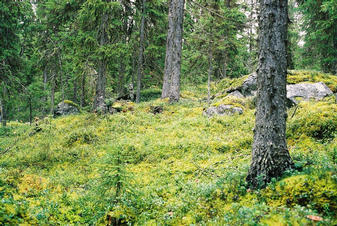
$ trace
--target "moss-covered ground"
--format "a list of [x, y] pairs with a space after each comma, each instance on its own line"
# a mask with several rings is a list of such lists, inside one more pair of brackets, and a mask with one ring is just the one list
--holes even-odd
[[[7, 128], [0, 128], [0, 221], [4, 224], [24, 224], [57, 225], [122, 223], [140, 225], [299, 225], [333, 225], [337, 223], [337, 104], [332, 96], [320, 102], [301, 102], [298, 107], [289, 109], [287, 137], [289, 150], [297, 168], [286, 173], [283, 178], [274, 179], [265, 189], [253, 191], [247, 188], [245, 181], [250, 161], [254, 122], [254, 110], [249, 100], [234, 101], [244, 107], [244, 114], [240, 115], [207, 118], [202, 115], [203, 108], [207, 107], [207, 103], [203, 101], [207, 93], [206, 86], [190, 86], [183, 89], [181, 102], [177, 104], [170, 104], [165, 100], [148, 97], [146, 102], [140, 104], [126, 103], [117, 103], [124, 109], [119, 113], [108, 115], [98, 115], [87, 113], [53, 119], [48, 117], [39, 121], [40, 131], [25, 123], [11, 122]], [[160, 105], [165, 110], [160, 114], [151, 114], [150, 107], [154, 105]], [[337, 84], [332, 76], [326, 78], [330, 83], [331, 88]], [[145, 91], [148, 94], [161, 92], [155, 89]], [[320, 221], [313, 221], [316, 217]]]

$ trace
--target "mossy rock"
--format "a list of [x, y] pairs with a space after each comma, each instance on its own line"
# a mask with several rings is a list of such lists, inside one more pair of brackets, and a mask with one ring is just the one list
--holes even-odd
[[225, 92], [223, 91], [234, 89], [242, 85], [244, 82], [249, 76], [250, 75], [246, 75], [239, 78], [236, 78], [232, 79], [228, 78], [222, 79], [219, 83], [215, 84], [212, 85], [212, 89], [215, 90], [216, 93], [221, 92]]
[[81, 107], [79, 105], [74, 102], [70, 100], [64, 100], [64, 103], [74, 107], [77, 108], [78, 111], [81, 111]]
[[331, 175], [328, 174], [323, 177], [304, 175], [299, 175], [284, 179], [277, 183], [276, 186], [270, 186], [263, 191], [263, 195], [266, 199], [269, 205], [277, 207], [278, 206], [285, 206], [292, 207], [296, 205], [304, 206], [305, 207], [309, 206], [314, 209], [321, 213], [330, 214], [336, 215], [337, 211], [337, 186], [336, 182], [331, 179]]
[[215, 100], [215, 101], [216, 102], [211, 105], [217, 107], [220, 105], [230, 105], [244, 109], [246, 106], [248, 101], [247, 100], [243, 98], [239, 98], [234, 96], [230, 96], [228, 95], [220, 99]]
[[337, 76], [330, 74], [323, 73], [315, 71], [308, 71], [296, 70], [292, 70], [288, 72], [287, 81], [288, 84], [295, 84], [304, 82], [308, 82], [312, 83], [321, 82], [325, 83], [334, 93], [337, 92]]
[[[295, 84], [305, 82], [314, 83], [321, 82], [325, 83], [335, 94], [337, 91], [337, 76], [320, 72], [314, 71], [291, 70], [289, 71], [288, 72], [287, 79], [287, 83], [290, 84]], [[212, 89], [216, 93], [223, 93], [229, 90], [232, 90], [243, 85], [244, 81], [250, 76], [246, 75], [239, 78], [229, 79], [231, 78], [226, 78], [217, 83], [212, 85]]]

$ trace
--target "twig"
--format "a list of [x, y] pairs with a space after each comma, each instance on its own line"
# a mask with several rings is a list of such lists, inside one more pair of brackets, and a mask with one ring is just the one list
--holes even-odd
[[296, 105], [296, 107], [291, 117], [292, 119], [296, 113], [297, 109], [298, 109], [298, 105]]

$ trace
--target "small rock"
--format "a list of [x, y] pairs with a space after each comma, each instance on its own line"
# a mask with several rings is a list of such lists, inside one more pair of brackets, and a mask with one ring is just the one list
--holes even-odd
[[159, 114], [163, 112], [163, 107], [161, 106], [150, 106], [150, 112], [154, 114]]
[[209, 107], [209, 108], [204, 110], [203, 115], [210, 117], [214, 116], [215, 115], [221, 115], [219, 116], [228, 115], [241, 114], [243, 113], [243, 109], [238, 107], [236, 107], [232, 105], [220, 105], [216, 107]]

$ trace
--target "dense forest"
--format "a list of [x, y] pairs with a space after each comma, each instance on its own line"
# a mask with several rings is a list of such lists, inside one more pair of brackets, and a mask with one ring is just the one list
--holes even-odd
[[[139, 103], [142, 99], [140, 91], [150, 87], [161, 87], [165, 68], [166, 39], [169, 25], [168, 10], [169, 6], [167, 1], [74, 1], [50, 0], [46, 1], [1, 1], [1, 46], [0, 50], [1, 72], [1, 101], [3, 121], [10, 120], [31, 121], [33, 118], [53, 114], [56, 105], [65, 100], [70, 100], [89, 111], [93, 109], [99, 95], [106, 99], [121, 97], [133, 91]], [[181, 85], [207, 83], [207, 74], [211, 73], [211, 80], [216, 81], [222, 78], [236, 78], [254, 71], [257, 66], [257, 22], [258, 4], [255, 0], [239, 1], [232, 0], [216, 1], [186, 1], [184, 9], [181, 62]], [[336, 74], [336, 52], [336, 2], [331, 0], [324, 1], [290, 1], [289, 5], [288, 60], [289, 69], [312, 69]]]
[[129, 0], [0, 0], [0, 167], [0, 223], [11, 225], [21, 224], [152, 225], [337, 225], [337, 0]]

